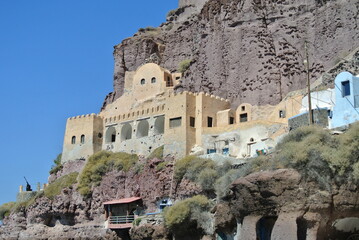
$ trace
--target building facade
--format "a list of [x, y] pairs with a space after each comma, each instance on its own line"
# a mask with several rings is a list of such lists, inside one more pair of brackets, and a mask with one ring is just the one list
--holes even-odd
[[231, 107], [230, 101], [216, 96], [201, 92], [197, 93], [188, 92], [174, 93], [174, 86], [178, 84], [181, 78], [181, 73], [172, 73], [156, 64], [149, 63], [143, 65], [133, 72], [126, 72], [124, 94], [114, 102], [108, 105], [98, 114], [94, 114], [72, 117], [67, 120], [62, 157], [62, 162], [80, 159], [86, 159], [94, 153], [103, 150], [132, 153], [146, 156], [160, 146], [164, 146], [164, 155], [171, 155], [177, 158], [183, 157], [193, 152], [193, 148], [201, 149], [200, 154], [215, 152], [238, 158], [253, 156], [260, 150], [274, 147], [278, 137], [286, 132], [288, 117], [298, 114], [301, 106], [297, 101], [303, 97], [299, 94], [286, 97], [278, 106], [254, 106], [245, 103], [235, 108]]

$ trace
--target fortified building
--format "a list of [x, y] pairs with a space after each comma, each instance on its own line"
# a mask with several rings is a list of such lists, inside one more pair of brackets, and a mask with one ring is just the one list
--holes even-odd
[[274, 147], [277, 137], [286, 132], [288, 118], [299, 113], [302, 95], [296, 95], [286, 98], [277, 106], [267, 106], [261, 107], [242, 104], [235, 109], [231, 108], [230, 101], [219, 97], [201, 92], [197, 93], [187, 92], [175, 93], [174, 88], [181, 80], [181, 73], [172, 73], [156, 64], [152, 63], [146, 63], [133, 72], [126, 72], [125, 79], [124, 94], [114, 102], [108, 105], [98, 114], [91, 114], [68, 118], [66, 126], [62, 157], [62, 162], [80, 159], [86, 159], [93, 154], [102, 150], [140, 154], [146, 156], [159, 146], [164, 146], [164, 155], [171, 155], [177, 158], [193, 153], [197, 154], [218, 153], [238, 158], [255, 155], [256, 151]]

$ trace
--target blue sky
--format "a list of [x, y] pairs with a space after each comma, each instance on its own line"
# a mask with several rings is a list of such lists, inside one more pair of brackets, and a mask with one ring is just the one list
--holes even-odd
[[25, 184], [22, 176], [26, 176], [35, 189], [37, 182], [47, 182], [48, 173], [55, 158], [62, 151], [63, 137], [67, 117], [91, 113], [98, 113], [106, 94], [112, 91], [113, 71], [113, 46], [118, 44], [124, 39], [131, 36], [141, 27], [158, 26], [163, 22], [168, 11], [177, 7], [178, 0], [139, 0], [135, 1], [115, 0], [34, 0], [0, 0], [0, 111], [0, 204], [15, 200], [19, 185]]

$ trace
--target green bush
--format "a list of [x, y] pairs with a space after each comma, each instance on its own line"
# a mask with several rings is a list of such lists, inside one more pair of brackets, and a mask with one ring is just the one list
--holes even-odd
[[55, 174], [59, 171], [62, 170], [63, 166], [61, 163], [62, 154], [58, 154], [57, 158], [53, 161], [55, 165], [53, 165], [49, 173], [51, 174], [49, 175], [53, 174]]
[[208, 168], [209, 169], [216, 169], [217, 165], [210, 159], [205, 159], [199, 158], [195, 156], [186, 156], [176, 162], [175, 167], [174, 178], [178, 181], [185, 177], [186, 178], [192, 181], [196, 181], [201, 171]]
[[204, 196], [200, 195], [195, 196], [176, 203], [172, 206], [165, 209], [164, 214], [164, 218], [165, 224], [170, 230], [178, 232], [188, 231], [188, 229], [199, 228], [206, 232], [212, 232], [212, 228], [208, 228], [208, 223], [211, 223], [211, 216], [209, 212], [212, 206], [211, 202]]
[[62, 189], [70, 187], [76, 183], [77, 183], [78, 172], [75, 172], [61, 177], [57, 179], [46, 187], [44, 190], [44, 195], [49, 198], [51, 199], [61, 193]]
[[177, 10], [178, 9], [172, 9], [174, 10], [170, 10], [167, 14], [166, 16], [169, 17], [175, 15], [175, 14]]
[[12, 211], [14, 208], [16, 204], [15, 202], [7, 202], [9, 203], [4, 203], [4, 204], [0, 206], [0, 220], [1, 220], [5, 219], [3, 218], [9, 216]]
[[133, 221], [133, 225], [135, 226], [139, 226], [142, 220], [142, 218], [137, 218]]
[[192, 59], [186, 59], [182, 61], [179, 64], [178, 71], [181, 73], [185, 73], [183, 72], [187, 71], [190, 66], [192, 61], [190, 60]]
[[216, 170], [209, 168], [205, 168], [200, 172], [198, 176], [197, 181], [200, 185], [202, 189], [207, 191], [214, 190], [214, 184], [218, 177], [218, 174]]
[[116, 153], [109, 152], [105, 151], [100, 151], [89, 158], [85, 166], [80, 175], [79, 180], [78, 190], [81, 194], [85, 196], [91, 194], [91, 190], [93, 185], [98, 187], [101, 181], [103, 176], [107, 173], [113, 170], [121, 171], [120, 170], [127, 172], [135, 165], [138, 160], [138, 156], [134, 154], [129, 154], [120, 152]]
[[159, 163], [156, 167], [156, 171], [158, 172], [161, 171], [166, 167], [167, 163], [168, 162], [163, 162]]
[[161, 146], [157, 148], [149, 155], [148, 159], [152, 159], [156, 158], [161, 159], [163, 158], [163, 154], [164, 146]]

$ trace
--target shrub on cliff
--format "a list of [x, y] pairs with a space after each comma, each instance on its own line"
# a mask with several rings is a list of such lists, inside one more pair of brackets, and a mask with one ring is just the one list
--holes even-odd
[[57, 158], [53, 161], [55, 165], [53, 165], [49, 173], [51, 176], [51, 174], [55, 174], [63, 168], [63, 165], [61, 163], [62, 154], [60, 154], [62, 153], [58, 154]]
[[185, 73], [183, 72], [187, 71], [191, 64], [191, 59], [186, 59], [182, 61], [179, 64], [178, 71], [181, 73]]
[[172, 206], [165, 209], [164, 214], [164, 219], [166, 227], [172, 231], [176, 233], [186, 232], [199, 230], [209, 234], [213, 234], [212, 220], [211, 222], [212, 217], [209, 212], [212, 206], [212, 204], [206, 197], [201, 195], [195, 196], [176, 203]]
[[51, 199], [61, 193], [62, 189], [70, 187], [77, 182], [78, 173], [76, 172], [66, 175], [61, 177], [57, 179], [46, 187], [44, 190], [44, 195], [49, 198]]
[[161, 146], [157, 148], [149, 155], [148, 159], [151, 159], [156, 158], [161, 159], [163, 158], [163, 154], [164, 146]]
[[0, 206], [0, 220], [1, 220], [5, 219], [3, 218], [9, 216], [11, 212], [15, 206], [16, 203], [14, 202], [7, 202], [9, 203], [4, 203], [4, 204]]
[[121, 170], [126, 172], [130, 170], [134, 166], [138, 160], [138, 156], [134, 154], [129, 154], [120, 152], [116, 153], [109, 152], [105, 151], [100, 151], [89, 158], [87, 163], [81, 173], [79, 179], [78, 191], [83, 195], [87, 195], [91, 194], [91, 190], [93, 185], [98, 187], [101, 181], [103, 176], [107, 173], [114, 170], [121, 171]]
[[289, 133], [276, 148], [276, 152], [271, 156], [263, 156], [255, 159], [246, 165], [250, 168], [250, 172], [254, 172], [262, 170], [272, 170], [280, 168], [293, 168], [299, 171], [307, 181], [316, 181], [323, 189], [330, 190], [333, 182], [340, 185], [348, 181], [359, 182], [359, 125], [358, 123], [351, 126], [348, 131], [341, 135], [332, 135], [329, 131], [317, 126], [308, 126], [299, 128]]

